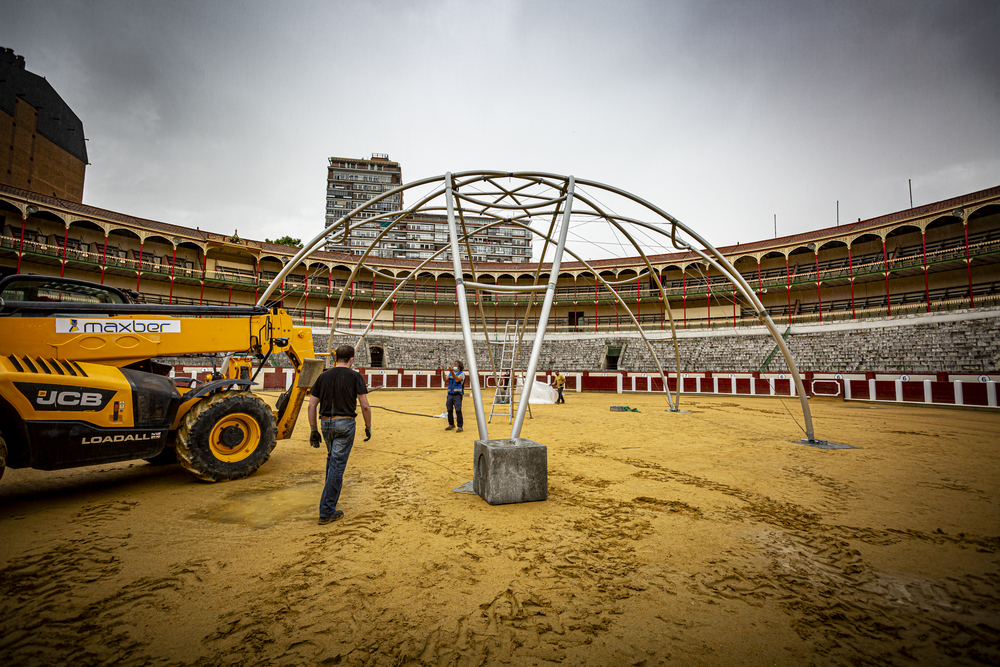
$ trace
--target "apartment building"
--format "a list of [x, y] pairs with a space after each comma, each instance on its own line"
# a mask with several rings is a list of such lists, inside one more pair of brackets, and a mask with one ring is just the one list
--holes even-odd
[[[334, 157], [329, 158], [326, 200], [326, 227], [331, 225], [359, 206], [402, 183], [400, 163], [389, 160], [389, 155], [376, 153], [369, 159]], [[396, 259], [427, 259], [449, 244], [447, 217], [439, 215], [420, 214], [401, 221], [372, 249], [371, 256]], [[523, 262], [532, 259], [532, 234], [515, 225], [502, 224], [482, 229], [496, 220], [465, 216], [467, 231], [480, 230], [470, 241], [474, 262]], [[403, 209], [402, 194], [396, 194], [371, 205], [370, 209], [358, 214], [355, 219], [361, 223], [343, 243], [327, 243], [327, 251], [361, 255], [375, 242], [382, 230], [391, 225], [389, 220], [362, 222], [384, 212]], [[451, 261], [451, 253], [447, 251], [437, 256], [440, 261]], [[462, 259], [468, 261], [468, 253], [463, 242]]]
[[[353, 210], [381, 194], [402, 184], [400, 163], [390, 161], [388, 154], [374, 153], [370, 159], [359, 158], [329, 157], [326, 198], [325, 226], [329, 226]], [[364, 219], [385, 211], [400, 210], [403, 204], [401, 195], [397, 194], [372, 205], [371, 210], [360, 214], [356, 219]], [[329, 243], [327, 249], [334, 252], [353, 252], [347, 243], [342, 245]]]
[[[443, 215], [416, 214], [401, 221], [383, 237], [371, 254], [377, 257], [417, 260], [427, 259], [444, 249], [437, 257], [437, 261], [451, 261], [453, 255], [447, 248], [450, 244], [447, 217]], [[465, 216], [466, 231], [473, 233], [468, 246], [461, 242], [461, 258], [468, 261], [467, 247], [471, 247], [473, 261], [495, 263], [526, 262], [532, 258], [532, 238], [530, 232], [518, 226], [504, 223], [486, 227], [497, 220], [490, 218]], [[362, 254], [391, 222], [386, 220], [362, 223], [352, 235], [350, 241], [352, 254]]]

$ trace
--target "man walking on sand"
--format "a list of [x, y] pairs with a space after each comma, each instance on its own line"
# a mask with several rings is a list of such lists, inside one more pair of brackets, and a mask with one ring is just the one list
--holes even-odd
[[555, 403], [565, 403], [563, 395], [565, 384], [565, 377], [561, 372], [557, 371], [553, 381], [552, 386], [556, 388], [558, 392], [558, 397]]
[[[464, 386], [465, 376], [463, 372], [464, 367], [461, 361], [455, 361], [453, 366], [447, 370], [445, 374], [448, 381], [448, 394], [446, 403], [449, 425], [445, 430], [451, 430], [455, 428], [455, 423], [457, 418], [457, 432], [462, 432], [464, 423], [462, 409], [462, 402], [464, 395]], [[453, 408], [456, 414], [455, 418], [453, 418]]]
[[[354, 362], [355, 350], [351, 345], [342, 345], [336, 349], [336, 365], [320, 374], [312, 388], [308, 408], [308, 417], [311, 430], [310, 443], [312, 447], [319, 448], [321, 440], [325, 440], [328, 451], [325, 483], [319, 507], [319, 524], [323, 525], [339, 519], [345, 514], [337, 507], [343, 484], [343, 476], [355, 437], [356, 404], [360, 402], [365, 424], [366, 442], [371, 438], [371, 412], [367, 397], [368, 390], [362, 375], [351, 368]], [[317, 407], [322, 428], [322, 436], [317, 427]]]

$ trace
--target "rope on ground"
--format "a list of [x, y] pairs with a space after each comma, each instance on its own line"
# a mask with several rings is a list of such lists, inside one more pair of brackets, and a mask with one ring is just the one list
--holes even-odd
[[407, 457], [413, 458], [428, 462], [443, 468], [462, 478], [467, 476], [458, 473], [446, 466], [426, 458], [408, 454], [374, 449], [369, 447], [359, 446], [355, 446], [354, 449], [362, 449], [362, 450]]
[[382, 409], [391, 412], [408, 415], [425, 417], [438, 419], [439, 417], [435, 415], [429, 415], [418, 413], [414, 413], [401, 411], [388, 408], [382, 406], [374, 405], [370, 405], [370, 407]]

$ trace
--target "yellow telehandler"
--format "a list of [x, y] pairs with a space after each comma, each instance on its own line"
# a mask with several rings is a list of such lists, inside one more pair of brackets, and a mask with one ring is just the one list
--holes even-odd
[[[36, 275], [14, 275], [0, 280], [0, 477], [6, 467], [51, 470], [139, 459], [156, 463], [176, 461], [199, 478], [208, 481], [240, 479], [255, 472], [269, 457], [278, 440], [290, 437], [305, 396], [325, 364], [314, 357], [311, 329], [293, 326], [291, 317], [280, 308], [136, 304], [135, 294], [92, 282]], [[281, 395], [274, 410], [250, 390], [257, 375], [270, 356], [283, 351], [296, 370], [289, 389]], [[205, 383], [168, 377], [171, 366], [158, 361], [158, 357], [227, 354], [221, 372]], [[248, 358], [244, 355], [257, 360], [256, 374]]]

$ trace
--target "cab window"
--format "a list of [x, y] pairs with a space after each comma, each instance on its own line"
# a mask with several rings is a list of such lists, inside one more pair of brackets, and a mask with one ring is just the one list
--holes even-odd
[[18, 278], [4, 284], [0, 298], [7, 301], [82, 303], [112, 304], [127, 303], [120, 291], [92, 283], [79, 283], [56, 280], [41, 277], [37, 278]]

